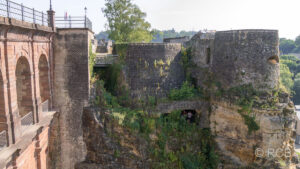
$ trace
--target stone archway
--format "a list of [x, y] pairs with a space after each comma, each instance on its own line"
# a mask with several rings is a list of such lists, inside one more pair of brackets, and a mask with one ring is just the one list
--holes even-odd
[[[2, 73], [0, 69], [0, 123], [5, 122], [4, 120], [6, 119], [5, 112], [5, 107], [4, 92], [4, 86], [3, 82]], [[0, 125], [0, 127], [0, 133], [2, 130]]]
[[40, 92], [41, 102], [44, 103], [44, 102], [49, 100], [50, 99], [50, 95], [49, 78], [49, 70], [48, 63], [47, 59], [45, 55], [41, 55], [40, 59], [39, 60], [39, 66], [38, 64], [39, 72], [39, 84]]
[[4, 86], [2, 74], [1, 70], [0, 69], [0, 150], [3, 146], [4, 148], [7, 144], [7, 122], [5, 110], [5, 106], [4, 93]]
[[16, 74], [16, 80], [17, 96], [17, 100], [19, 112], [19, 114], [22, 118], [26, 115], [31, 112], [32, 115], [33, 109], [32, 89], [31, 76], [30, 67], [29, 63], [25, 57], [20, 57], [17, 62], [16, 71], [15, 76]]

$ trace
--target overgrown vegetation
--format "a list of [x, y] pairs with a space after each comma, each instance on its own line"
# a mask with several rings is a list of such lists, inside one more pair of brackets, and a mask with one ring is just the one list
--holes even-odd
[[194, 66], [192, 62], [191, 63], [192, 55], [192, 49], [190, 48], [186, 48], [182, 47], [181, 52], [181, 64], [183, 67], [186, 79], [186, 80], [195, 85], [196, 83], [195, 84], [195, 79], [192, 78], [191, 73], [188, 69]]
[[96, 55], [97, 54], [93, 53], [92, 47], [92, 43], [90, 41], [89, 46], [89, 64], [90, 76], [92, 77], [94, 72], [94, 68]]
[[221, 87], [219, 83], [216, 83], [217, 88], [218, 88], [215, 93], [215, 97], [218, 98], [226, 98], [240, 107], [238, 111], [242, 117], [243, 117], [245, 125], [247, 125], [249, 134], [260, 129], [259, 125], [256, 123], [255, 118], [255, 114], [253, 114], [252, 110], [253, 108], [268, 109], [275, 109], [277, 108], [276, 104], [279, 102], [279, 98], [278, 93], [282, 91], [278, 90], [275, 90], [271, 92], [262, 92], [255, 90], [251, 84], [234, 87], [231, 88], [226, 90]]
[[115, 51], [118, 55], [119, 57], [117, 61], [106, 68], [102, 68], [94, 71], [96, 76], [97, 81], [98, 85], [96, 86], [102, 86], [104, 87], [99, 87], [99, 89], [104, 89], [106, 90], [101, 93], [105, 94], [108, 99], [107, 103], [112, 103], [112, 105], [116, 105], [116, 102], [121, 105], [130, 105], [131, 101], [130, 97], [129, 96], [129, 92], [126, 86], [127, 85], [123, 83], [123, 77], [122, 70], [127, 51], [127, 45], [129, 44], [123, 43], [117, 43], [119, 44], [115, 44]]
[[172, 89], [168, 97], [171, 100], [186, 100], [191, 99], [198, 98], [202, 96], [202, 91], [201, 93], [200, 89], [196, 89], [190, 82], [186, 81], [182, 84], [182, 85], [180, 89]]
[[297, 104], [299, 104], [300, 102], [300, 59], [297, 58], [297, 57], [290, 55], [283, 55], [281, 56], [280, 57], [280, 84], [282, 89], [283, 89], [290, 94], [291, 94], [293, 101]]
[[[191, 169], [205, 169], [209, 168], [213, 169], [218, 167], [218, 157], [215, 151], [215, 145], [213, 138], [209, 129], [202, 129], [195, 123], [188, 123], [185, 116], [181, 115], [181, 111], [175, 111], [167, 115], [150, 114], [143, 110], [139, 109], [129, 109], [131, 108], [121, 106], [118, 102], [119, 98], [109, 93], [105, 88], [104, 80], [96, 80], [97, 90], [97, 96], [95, 104], [105, 108], [109, 110], [111, 116], [118, 120], [119, 124], [128, 129], [133, 133], [137, 134], [148, 142], [149, 146], [147, 152], [152, 161], [151, 163], [151, 167], [164, 169], [168, 168]], [[155, 104], [156, 101], [154, 97], [149, 97], [148, 100], [151, 104]], [[194, 96], [189, 89], [188, 92], [182, 92], [189, 95], [185, 96]], [[186, 82], [183, 88], [190, 88], [191, 86]], [[115, 152], [116, 158], [119, 153]]]
[[[191, 37], [197, 33], [197, 31], [182, 31], [178, 32], [173, 29], [167, 30], [163, 30], [153, 29], [152, 28], [151, 33], [153, 36], [153, 38], [151, 42], [160, 43], [162, 43], [164, 38], [170, 38], [181, 37], [186, 36]], [[107, 40], [106, 41], [110, 40], [109, 37], [109, 31], [102, 31], [95, 35], [95, 36], [98, 40], [103, 39]]]
[[300, 53], [300, 35], [298, 36], [297, 36], [295, 40], [288, 39], [284, 38], [280, 38], [280, 44], [279, 48], [281, 53], [285, 54], [294, 53]]
[[126, 56], [127, 53], [128, 43], [116, 43], [114, 46], [115, 53], [117, 53], [119, 57], [120, 61], [120, 62], [124, 62], [124, 60]]
[[171, 168], [198, 169], [217, 168], [218, 162], [218, 157], [214, 150], [214, 146], [213, 137], [209, 129], [201, 129], [194, 123], [188, 123], [181, 115], [181, 111], [174, 111], [166, 116], [162, 116], [154, 121], [153, 123], [156, 127], [156, 134], [158, 137], [158, 139], [152, 143], [151, 150], [150, 149], [151, 155], [154, 160], [153, 168]]

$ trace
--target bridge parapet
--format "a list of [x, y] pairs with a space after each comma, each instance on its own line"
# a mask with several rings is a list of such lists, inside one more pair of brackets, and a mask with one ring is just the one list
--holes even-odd
[[34, 8], [30, 8], [23, 5], [24, 4], [19, 4], [9, 0], [0, 0], [0, 15], [4, 17], [17, 19], [18, 20], [27, 22], [41, 25], [46, 26], [48, 26], [49, 21], [48, 20], [48, 15], [45, 13], [41, 11], [35, 10]]

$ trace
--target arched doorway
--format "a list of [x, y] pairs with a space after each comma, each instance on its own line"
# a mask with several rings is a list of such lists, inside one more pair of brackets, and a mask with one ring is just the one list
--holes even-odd
[[[27, 124], [33, 122], [32, 111], [33, 113], [33, 106], [32, 91], [31, 76], [30, 67], [29, 63], [25, 57], [20, 57], [17, 62], [16, 71], [16, 80], [17, 96], [17, 100], [19, 112], [19, 114], [22, 118], [21, 122], [23, 126], [24, 125], [29, 125]], [[26, 121], [23, 120], [26, 119]]]
[[2, 75], [1, 69], [0, 71], [0, 150], [3, 147], [7, 146], [7, 123], [5, 109], [4, 91], [4, 85]]
[[38, 64], [39, 72], [39, 79], [40, 95], [42, 103], [43, 111], [47, 111], [48, 109], [48, 102], [50, 98], [49, 78], [49, 69], [47, 60], [45, 55], [41, 55], [40, 59], [39, 60], [39, 66]]

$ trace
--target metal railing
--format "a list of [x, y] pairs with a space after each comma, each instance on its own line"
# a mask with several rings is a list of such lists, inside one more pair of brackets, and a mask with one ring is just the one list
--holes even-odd
[[0, 150], [5, 147], [7, 146], [7, 141], [6, 130], [2, 131], [0, 133]]
[[46, 100], [46, 101], [42, 103], [42, 112], [48, 112], [49, 110], [49, 100]]
[[55, 17], [55, 22], [57, 27], [60, 28], [87, 28], [91, 30], [92, 30], [92, 23], [88, 17], [84, 16], [69, 16], [67, 17]]
[[12, 18], [19, 20], [37, 24], [48, 26], [48, 16], [46, 13], [38, 11], [33, 8], [31, 8], [27, 7], [22, 4], [20, 4], [13, 2], [9, 0], [0, 0], [0, 15], [5, 17]]
[[21, 120], [21, 125], [24, 126], [32, 125], [33, 123], [33, 114], [34, 113], [30, 112], [29, 113], [22, 117]]

